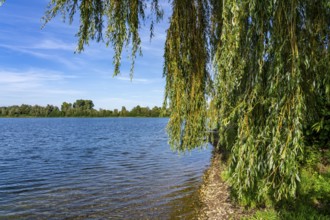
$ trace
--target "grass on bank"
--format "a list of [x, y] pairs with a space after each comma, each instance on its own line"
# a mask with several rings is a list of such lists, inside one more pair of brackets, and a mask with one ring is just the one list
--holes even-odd
[[268, 209], [260, 209], [255, 212], [255, 214], [245, 219], [248, 220], [259, 220], [263, 219], [268, 220], [294, 220], [298, 219], [315, 220], [330, 220], [330, 165], [325, 166], [319, 162], [317, 170], [310, 168], [303, 168], [301, 175], [301, 184], [299, 189], [297, 193], [297, 199], [290, 201], [286, 201], [276, 205], [274, 208]]

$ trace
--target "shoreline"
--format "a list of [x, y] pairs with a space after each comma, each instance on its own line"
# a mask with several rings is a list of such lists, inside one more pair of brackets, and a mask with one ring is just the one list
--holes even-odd
[[213, 154], [209, 168], [205, 172], [203, 176], [203, 181], [201, 186], [199, 190], [199, 199], [201, 203], [201, 207], [196, 218], [200, 220], [209, 219], [219, 220], [217, 219], [240, 219], [251, 215], [252, 210], [246, 210], [242, 207], [237, 204], [231, 199], [230, 194], [230, 189], [228, 184], [222, 179], [221, 174], [225, 169], [224, 163], [222, 160], [223, 154], [219, 153], [214, 150], [212, 154]]

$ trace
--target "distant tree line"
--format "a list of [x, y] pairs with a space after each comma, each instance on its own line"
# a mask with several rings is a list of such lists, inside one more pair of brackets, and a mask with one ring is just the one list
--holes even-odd
[[127, 110], [125, 106], [122, 107], [121, 110], [116, 109], [112, 110], [100, 109], [98, 110], [94, 109], [94, 104], [92, 100], [87, 100], [79, 99], [73, 103], [63, 102], [60, 108], [56, 106], [47, 104], [47, 106], [31, 105], [24, 104], [20, 105], [16, 105], [5, 107], [0, 107], [0, 117], [166, 117], [170, 114], [168, 111], [156, 106], [152, 108], [146, 107], [142, 107], [138, 105], [131, 110]]

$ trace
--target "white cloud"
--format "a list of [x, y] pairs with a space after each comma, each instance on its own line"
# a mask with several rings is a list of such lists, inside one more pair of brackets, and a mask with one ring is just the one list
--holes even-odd
[[118, 80], [125, 81], [131, 81], [133, 84], [134, 82], [141, 83], [150, 83], [154, 82], [150, 79], [138, 78], [133, 77], [132, 79], [129, 77], [117, 76], [113, 78]]
[[[54, 53], [50, 51], [44, 50], [40, 51], [41, 47], [39, 44], [39, 48], [33, 47], [17, 46], [0, 44], [0, 47], [14, 51], [34, 56], [35, 57], [48, 60], [53, 62], [57, 62], [64, 65], [69, 68], [73, 69], [77, 69], [81, 66], [83, 62], [79, 59], [78, 58], [72, 59], [68, 59], [62, 56], [58, 53]], [[44, 44], [43, 49], [46, 49]], [[48, 48], [50, 45], [49, 43]]]
[[71, 43], [66, 43], [62, 41], [58, 40], [49, 39], [45, 39], [37, 43], [36, 42], [31, 40], [27, 41], [26, 40], [23, 44], [19, 45], [0, 44], [0, 47], [8, 49], [17, 51], [28, 52], [31, 50], [57, 50], [72, 51], [72, 54], [75, 50], [75, 44]]
[[76, 45], [71, 43], [69, 44], [62, 41], [49, 39], [46, 39], [42, 41], [41, 42], [30, 47], [25, 47], [28, 49], [33, 49], [50, 50], [61, 50], [72, 51], [72, 53], [75, 49]]
[[17, 70], [0, 70], [0, 105], [10, 106], [11, 105], [30, 104], [32, 105], [37, 104], [41, 105], [52, 104], [59, 105], [70, 97], [77, 97], [84, 96], [85, 92], [79, 89], [67, 87], [71, 78], [75, 78], [75, 76], [67, 76], [60, 72], [52, 71], [44, 69], [31, 69], [23, 71]]
[[96, 69], [98, 68], [94, 69], [93, 68], [92, 72], [99, 75], [100, 76], [105, 79], [118, 80], [124, 82], [129, 82], [133, 84], [150, 84], [160, 82], [163, 80], [160, 78], [140, 78], [136, 76], [140, 74], [137, 73], [137, 70], [135, 70], [133, 74], [133, 78], [130, 77], [130, 74], [126, 73], [128, 72], [123, 72], [116, 76], [113, 76], [113, 74], [112, 70], [106, 71], [108, 70]]
[[65, 89], [45, 89], [41, 91], [44, 92], [42, 93], [57, 95], [82, 95], [86, 93], [84, 92], [79, 90]]
[[25, 71], [9, 70], [0, 70], [0, 83], [7, 83], [24, 82], [39, 81], [43, 81], [43, 80], [47, 81], [58, 80], [62, 80], [65, 78], [71, 78], [75, 76], [64, 76], [61, 72], [51, 71], [43, 69], [30, 69]]
[[26, 71], [6, 70], [0, 70], [0, 84], [1, 86], [0, 91], [5, 92], [15, 92], [31, 90], [41, 91], [47, 83], [52, 82], [52, 81], [58, 83], [65, 80], [67, 78], [72, 78], [76, 76], [65, 76], [58, 72], [41, 69], [31, 69]]
[[164, 94], [164, 89], [155, 89], [151, 91], [154, 93], [159, 93]]
[[150, 44], [148, 45], [146, 45], [146, 43], [142, 45], [142, 52], [145, 54], [151, 54], [151, 53], [155, 55], [159, 55], [160, 57], [164, 54], [164, 50], [163, 47], [155, 47]]
[[129, 110], [138, 105], [143, 106], [154, 106], [152, 103], [143, 101], [142, 103], [141, 99], [137, 99], [133, 97], [128, 98], [126, 97], [115, 97], [113, 98], [105, 98], [95, 99], [94, 104], [97, 106], [105, 106], [106, 109], [118, 109], [120, 110], [122, 106], [124, 106]]

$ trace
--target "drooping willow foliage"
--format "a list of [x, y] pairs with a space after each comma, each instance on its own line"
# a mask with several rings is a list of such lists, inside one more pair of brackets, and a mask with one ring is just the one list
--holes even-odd
[[222, 5], [218, 5], [218, 15], [221, 34], [217, 39], [217, 45], [212, 45], [215, 49], [213, 58], [215, 74], [215, 86], [216, 92], [213, 98], [217, 112], [219, 129], [220, 143], [228, 147], [231, 151], [230, 175], [233, 188], [240, 200], [254, 200], [261, 201], [267, 198], [277, 201], [289, 197], [294, 197], [299, 179], [299, 161], [302, 157], [304, 146], [303, 130], [305, 125], [317, 116], [317, 110], [320, 99], [330, 99], [330, 71], [328, 67], [330, 63], [329, 47], [330, 27], [330, 5], [328, 1], [266, 1], [250, 0], [248, 1], [223, 1]]
[[[261, 202], [266, 200], [278, 201], [285, 198], [294, 197], [299, 179], [299, 169], [304, 149], [304, 126], [317, 118], [320, 103], [329, 103], [330, 95], [330, 56], [329, 52], [330, 32], [330, 1], [259, 1], [255, 0], [237, 1], [215, 1], [193, 1], [192, 9], [183, 1], [173, 1], [173, 13], [165, 47], [165, 69], [167, 85], [166, 89], [172, 113], [169, 125], [170, 137], [179, 149], [190, 149], [201, 144], [207, 130], [213, 128], [208, 126], [217, 125], [220, 137], [219, 146], [226, 147], [231, 150], [230, 167], [230, 181], [238, 198], [247, 204], [253, 201]], [[198, 90], [199, 95], [189, 93], [202, 82], [206, 87], [212, 87], [207, 82], [208, 73], [207, 66], [209, 57], [213, 66], [214, 81], [211, 93], [204, 87]], [[198, 22], [204, 19], [193, 13], [202, 6], [208, 8], [203, 10], [209, 22], [202, 26]], [[192, 34], [196, 28], [205, 34]], [[191, 110], [190, 106], [198, 106], [197, 113]], [[181, 50], [177, 53], [175, 45], [180, 45]], [[200, 36], [193, 46], [189, 43]], [[185, 76], [185, 70], [190, 68], [189, 74]], [[187, 23], [194, 26], [186, 29]], [[191, 80], [195, 80], [199, 83], [191, 84]], [[183, 64], [188, 59], [188, 67]], [[203, 39], [204, 48], [200, 46]], [[210, 56], [204, 55], [206, 50]], [[209, 103], [206, 97], [210, 97]]]
[[208, 33], [208, 23], [207, 2], [202, 0], [193, 1], [189, 0], [173, 1], [173, 12], [170, 23], [170, 27], [167, 31], [167, 37], [165, 45], [165, 55], [164, 74], [166, 78], [165, 103], [169, 100], [169, 106], [171, 113], [168, 129], [171, 146], [179, 150], [191, 149], [197, 146], [201, 146], [205, 144], [206, 130], [205, 128], [207, 116], [206, 89], [210, 77], [207, 68], [209, 60], [207, 33]]
[[75, 17], [74, 16], [78, 13], [80, 17], [80, 25], [78, 33], [77, 32], [78, 42], [77, 51], [80, 52], [84, 50], [84, 46], [89, 44], [89, 40], [96, 40], [97, 42], [104, 41], [107, 46], [111, 44], [115, 52], [113, 60], [114, 66], [114, 75], [120, 74], [120, 67], [123, 47], [130, 45], [131, 47], [131, 59], [132, 63], [131, 68], [131, 74], [133, 73], [134, 63], [137, 52], [141, 52], [141, 40], [139, 34], [139, 30], [141, 27], [141, 22], [144, 22], [146, 18], [145, 10], [149, 2], [150, 15], [146, 16], [151, 19], [150, 32], [152, 37], [153, 33], [154, 21], [158, 22], [163, 16], [163, 12], [159, 6], [158, 0], [145, 1], [145, 0], [89, 0], [51, 0], [44, 17], [45, 24], [48, 22], [58, 14], [62, 14], [64, 21], [68, 18], [69, 22], [72, 23]]
[[[173, 1], [173, 12], [165, 46], [165, 56], [166, 94], [170, 104], [171, 116], [168, 128], [172, 144], [180, 150], [200, 146], [206, 140], [205, 133], [216, 126], [219, 132], [220, 139], [218, 147], [226, 147], [231, 151], [230, 166], [230, 181], [237, 197], [248, 205], [252, 202], [278, 201], [285, 198], [294, 197], [299, 179], [299, 170], [304, 148], [304, 126], [318, 117], [319, 104], [330, 101], [330, 56], [329, 52], [330, 32], [330, 1], [306, 1], [302, 0], [274, 1], [243, 0], [239, 1], [200, 0], [202, 1]], [[213, 75], [213, 83], [208, 83], [209, 75]], [[209, 58], [213, 68], [208, 70]], [[196, 15], [200, 11], [204, 16]]]
[[[165, 105], [170, 108], [171, 114], [168, 129], [171, 144], [174, 149], [181, 151], [206, 145], [210, 129], [217, 128], [220, 138], [218, 147], [225, 147], [231, 151], [230, 162], [230, 182], [237, 197], [246, 204], [252, 201], [262, 202], [266, 200], [277, 201], [294, 196], [299, 182], [299, 170], [304, 148], [304, 126], [314, 121], [319, 115], [320, 103], [330, 103], [330, 1], [326, 0], [173, 0], [162, 2], [172, 5], [172, 14], [165, 44], [165, 53], [164, 74], [166, 78]], [[114, 60], [115, 74], [119, 73], [122, 50], [127, 44], [131, 45], [132, 67], [141, 42], [139, 34], [140, 23], [146, 19], [145, 11], [150, 4], [152, 20], [158, 21], [163, 17], [158, 0], [143, 1], [139, 0], [52, 0], [45, 16], [46, 23], [57, 14], [68, 15], [71, 22], [76, 12], [80, 14], [80, 25], [78, 33], [78, 51], [81, 51], [90, 39], [105, 42], [113, 46], [115, 53]]]

